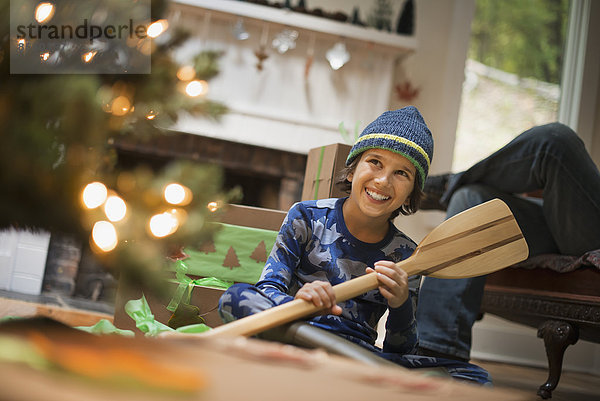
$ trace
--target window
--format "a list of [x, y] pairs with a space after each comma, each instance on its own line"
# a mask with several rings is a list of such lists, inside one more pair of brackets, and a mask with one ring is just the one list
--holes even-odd
[[560, 86], [569, 9], [569, 0], [476, 0], [476, 9], [472, 24], [471, 39], [465, 73], [452, 170], [457, 171], [463, 170], [504, 145], [521, 132], [533, 126], [559, 120]]

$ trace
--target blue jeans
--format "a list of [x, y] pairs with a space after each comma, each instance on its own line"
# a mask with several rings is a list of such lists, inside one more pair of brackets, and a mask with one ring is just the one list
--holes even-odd
[[[588, 251], [600, 248], [600, 173], [578, 137], [570, 128], [558, 123], [554, 123], [533, 128], [521, 134], [504, 147], [465, 171], [451, 177], [446, 192], [440, 201], [448, 205], [447, 218], [493, 198], [499, 198], [507, 203], [514, 215], [528, 243], [531, 256], [549, 253], [580, 256]], [[471, 346], [471, 330], [479, 312], [486, 277], [454, 280], [427, 278], [423, 281], [420, 293], [417, 315], [421, 347], [431, 350], [469, 359]], [[543, 199], [536, 200], [526, 199], [517, 194], [543, 190]]]

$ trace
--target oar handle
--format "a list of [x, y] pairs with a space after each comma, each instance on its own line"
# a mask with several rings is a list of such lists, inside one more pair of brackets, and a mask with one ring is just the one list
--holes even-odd
[[333, 289], [336, 296], [336, 302], [342, 302], [353, 298], [366, 292], [377, 288], [378, 286], [377, 274], [373, 273], [369, 273], [364, 275], [363, 275], [334, 286]]
[[[246, 317], [218, 327], [202, 334], [205, 336], [250, 336], [280, 325], [287, 323], [318, 312], [323, 309], [316, 306], [312, 303], [301, 299], [296, 299], [286, 303], [266, 310], [257, 314]], [[336, 302], [342, 302], [355, 297], [378, 287], [377, 274], [371, 273], [344, 282], [333, 287], [336, 297]]]
[[400, 261], [396, 263], [396, 266], [402, 268], [406, 272], [409, 277], [415, 275], [422, 273], [423, 267], [416, 263], [415, 262], [415, 257], [418, 252], [418, 250], [408, 258]]

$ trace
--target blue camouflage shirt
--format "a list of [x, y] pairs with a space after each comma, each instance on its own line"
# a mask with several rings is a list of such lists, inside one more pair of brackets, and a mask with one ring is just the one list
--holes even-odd
[[[396, 262], [408, 258], [417, 245], [391, 223], [386, 238], [377, 243], [365, 243], [354, 237], [347, 229], [342, 212], [342, 206], [346, 198], [298, 202], [292, 206], [283, 223], [272, 250], [256, 286], [276, 304], [281, 304], [292, 300], [299, 288], [306, 283], [317, 280], [328, 281], [334, 285], [365, 274], [365, 267], [372, 267], [377, 260], [390, 260]], [[356, 343], [374, 344], [377, 337], [376, 325], [388, 308], [386, 299], [375, 289], [355, 298], [339, 304], [343, 311], [340, 316], [324, 315], [313, 318], [310, 323], [318, 327], [332, 331]], [[382, 351], [403, 354], [413, 353], [417, 343], [417, 332], [412, 300], [414, 292], [400, 308], [389, 308], [389, 315], [386, 322], [386, 333]]]

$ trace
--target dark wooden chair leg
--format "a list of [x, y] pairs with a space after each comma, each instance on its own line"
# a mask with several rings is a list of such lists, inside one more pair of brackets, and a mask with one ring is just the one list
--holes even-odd
[[575, 344], [578, 340], [579, 336], [577, 327], [570, 324], [567, 322], [550, 320], [543, 323], [539, 328], [537, 334], [538, 338], [543, 338], [547, 356], [549, 368], [549, 375], [545, 383], [540, 386], [537, 393], [542, 399], [547, 399], [552, 397], [552, 392], [558, 384], [561, 375], [564, 352], [569, 345]]

